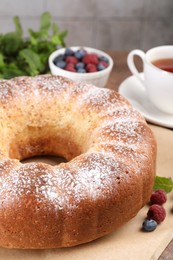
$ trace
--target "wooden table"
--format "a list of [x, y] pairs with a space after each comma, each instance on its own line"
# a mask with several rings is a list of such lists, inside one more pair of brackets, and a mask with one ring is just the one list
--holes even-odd
[[[131, 73], [128, 68], [127, 63], [127, 56], [128, 52], [123, 52], [125, 51], [119, 52], [116, 51], [112, 52], [107, 52], [110, 54], [114, 61], [114, 65], [110, 78], [108, 82], [107, 87], [113, 89], [118, 90], [118, 88], [121, 82], [125, 79], [131, 75]], [[173, 260], [173, 240], [172, 240], [161, 255], [158, 260]], [[142, 69], [142, 65], [140, 60], [138, 59], [136, 59], [136, 63], [139, 68], [140, 72]]]

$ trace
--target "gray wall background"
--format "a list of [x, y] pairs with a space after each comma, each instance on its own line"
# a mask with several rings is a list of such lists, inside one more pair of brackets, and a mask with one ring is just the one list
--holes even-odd
[[0, 0], [0, 33], [8, 32], [14, 29], [12, 17], [16, 15], [19, 15], [26, 34], [28, 27], [37, 29], [39, 25], [39, 17], [43, 12], [48, 11], [52, 14], [54, 20], [59, 26], [61, 30], [67, 29], [69, 33], [66, 39], [67, 45], [82, 45], [94, 47], [102, 49], [113, 50], [130, 50], [136, 48], [141, 48], [145, 50], [158, 45], [173, 44], [173, 0], [12, 0]]

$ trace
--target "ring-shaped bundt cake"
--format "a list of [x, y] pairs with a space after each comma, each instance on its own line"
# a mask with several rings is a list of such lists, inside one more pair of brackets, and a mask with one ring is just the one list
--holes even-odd
[[[120, 226], [135, 216], [140, 209], [148, 200], [151, 193], [155, 175], [156, 143], [152, 132], [141, 115], [122, 97], [116, 91], [96, 87], [82, 83], [80, 84], [58, 76], [45, 75], [33, 77], [22, 77], [0, 81], [0, 246], [12, 248], [55, 248], [72, 246], [90, 241], [116, 230]], [[40, 162], [23, 163], [19, 161], [38, 155], [52, 155], [64, 157], [68, 162], [53, 166]]]

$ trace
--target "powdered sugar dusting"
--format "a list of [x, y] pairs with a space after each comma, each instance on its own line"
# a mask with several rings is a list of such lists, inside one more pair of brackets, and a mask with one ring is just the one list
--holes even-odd
[[3, 103], [8, 101], [8, 98], [12, 97], [11, 96], [11, 87], [12, 89], [10, 82], [3, 80], [2, 80], [0, 84], [0, 101], [3, 102]]
[[[15, 203], [20, 206], [27, 201], [31, 201], [37, 208], [43, 207], [57, 211], [67, 209], [67, 215], [70, 210], [78, 207], [83, 200], [89, 200], [94, 203], [101, 198], [108, 198], [117, 192], [117, 197], [121, 183], [130, 182], [130, 180], [126, 170], [129, 166], [125, 160], [121, 159], [120, 154], [125, 158], [127, 154], [130, 161], [134, 162], [141, 146], [141, 142], [145, 142], [145, 133], [146, 124], [143, 118], [130, 106], [128, 102], [117, 93], [111, 90], [94, 87], [90, 85], [74, 83], [70, 80], [54, 76], [47, 75], [45, 76], [38, 76], [34, 78], [22, 77], [7, 81], [0, 81], [0, 100], [4, 102], [8, 103], [10, 97], [19, 97], [23, 100], [26, 95], [37, 102], [36, 100], [48, 99], [56, 96], [58, 101], [65, 98], [73, 104], [73, 111], [86, 115], [87, 119], [87, 123], [91, 121], [90, 125], [95, 125], [90, 131], [88, 135], [88, 150], [68, 163], [53, 167], [42, 163], [29, 163], [24, 165], [14, 160], [6, 158], [0, 161], [0, 196], [3, 200], [4, 205]], [[152, 147], [148, 144], [142, 148], [146, 151]], [[145, 158], [141, 156], [139, 159], [144, 166]], [[81, 142], [85, 142], [85, 136], [81, 136]], [[33, 103], [33, 110], [36, 103]]]
[[60, 77], [56, 77], [56, 76], [53, 77], [49, 75], [45, 75], [43, 76], [38, 76], [34, 78], [35, 87], [41, 89], [42, 93], [42, 94], [47, 95], [52, 94], [50, 95], [55, 95], [59, 90], [64, 91], [68, 89], [74, 83], [71, 80]]
[[84, 156], [83, 155], [83, 160], [77, 161], [79, 160], [74, 160], [70, 165], [70, 169], [73, 171], [77, 170], [78, 174], [76, 176], [76, 184], [73, 188], [73, 191], [75, 191], [75, 194], [82, 194], [85, 192], [90, 199], [95, 199], [103, 197], [107, 195], [108, 197], [110, 192], [112, 192], [113, 186], [115, 189], [116, 177], [117, 176], [123, 176], [123, 172], [118, 161], [109, 154], [107, 154], [103, 152], [104, 153], [89, 153]]
[[0, 102], [7, 103], [12, 100], [15, 100], [19, 98], [22, 99], [26, 99], [31, 96], [31, 92], [33, 96], [35, 93], [37, 98], [38, 97], [38, 93], [43, 96], [47, 96], [48, 99], [49, 95], [52, 99], [52, 95], [57, 95], [59, 91], [66, 91], [74, 83], [70, 80], [65, 78], [55, 76], [47, 75], [39, 75], [41, 76], [32, 77], [34, 78], [30, 77], [23, 76], [14, 78], [10, 80], [0, 80]]
[[40, 163], [36, 164], [32, 163], [28, 163], [24, 165], [18, 165], [12, 168], [9, 174], [0, 177], [0, 195], [5, 194], [4, 204], [9, 203], [9, 199], [13, 203], [20, 205], [26, 196], [28, 197], [28, 201], [34, 198], [38, 207], [43, 200], [47, 208], [51, 207], [53, 206], [57, 210], [67, 209], [70, 210], [75, 207], [77, 207], [84, 199], [95, 200], [99, 198], [111, 195], [117, 184], [125, 174], [122, 170], [122, 168], [117, 160], [108, 154], [104, 153], [90, 153], [82, 156], [83, 160], [77, 158], [70, 162], [64, 168], [62, 164], [55, 167], [45, 165]]
[[119, 107], [121, 104], [121, 107], [124, 106], [128, 107], [127, 106], [127, 102], [123, 101], [125, 100], [119, 96], [119, 94], [108, 89], [103, 89], [105, 88], [100, 89], [96, 87], [94, 88], [90, 88], [87, 93], [80, 98], [78, 102], [82, 105], [83, 103], [87, 106], [88, 104], [88, 109], [92, 110], [93, 111], [99, 111], [101, 108], [101, 111], [107, 110], [109, 107], [109, 110], [115, 109], [115, 107]]

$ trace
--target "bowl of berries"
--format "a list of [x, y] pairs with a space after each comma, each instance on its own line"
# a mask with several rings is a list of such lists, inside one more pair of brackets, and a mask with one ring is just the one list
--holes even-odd
[[53, 75], [60, 75], [71, 79], [80, 82], [82, 81], [88, 83], [95, 85], [99, 87], [105, 87], [113, 67], [113, 61], [111, 57], [106, 53], [100, 50], [88, 47], [71, 47], [69, 48], [62, 48], [55, 51], [49, 56], [49, 64], [50, 70]]

